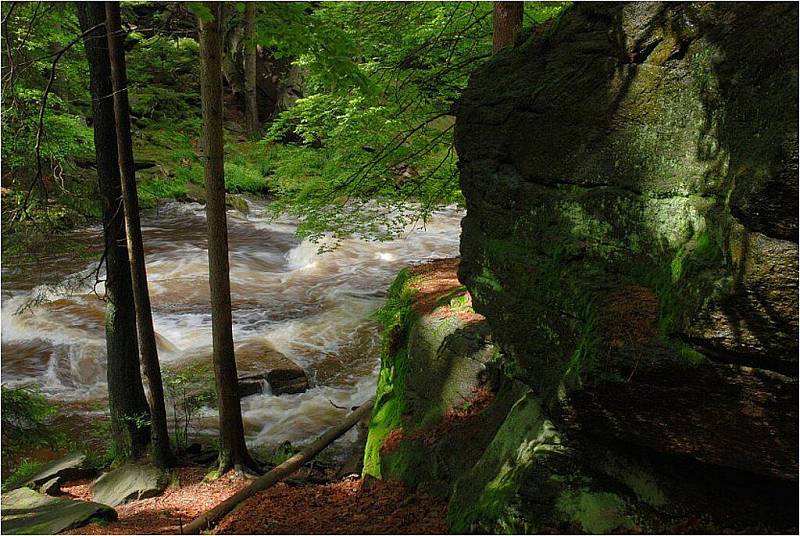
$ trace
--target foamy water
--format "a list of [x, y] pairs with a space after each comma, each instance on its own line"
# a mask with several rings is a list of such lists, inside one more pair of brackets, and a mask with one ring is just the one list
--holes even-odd
[[[374, 394], [379, 358], [380, 329], [370, 316], [384, 301], [385, 291], [400, 268], [430, 259], [458, 255], [460, 211], [451, 208], [436, 213], [424, 228], [409, 228], [404, 238], [386, 242], [346, 240], [335, 251], [317, 255], [318, 245], [296, 239], [292, 220], [269, 221], [262, 216], [264, 207], [252, 203], [250, 216], [228, 211], [234, 332], [239, 371], [258, 371], [259, 357], [270, 351], [279, 351], [306, 369], [315, 387], [299, 395], [257, 395], [243, 399], [241, 407], [250, 444], [307, 440], [339, 420], [344, 412], [331, 404], [347, 407], [359, 404]], [[63, 400], [104, 400], [107, 396], [105, 372], [104, 304], [93, 291], [93, 276], [72, 293], [41, 287], [31, 289], [17, 277], [4, 280], [2, 307], [2, 380], [4, 384], [37, 383], [48, 397]], [[142, 214], [150, 293], [161, 362], [170, 365], [209, 361], [212, 355], [204, 207], [199, 205], [173, 203]], [[216, 426], [214, 412], [206, 407], [198, 419], [202, 428], [212, 429]], [[81, 270], [56, 274], [66, 280], [90, 273], [94, 265], [88, 264]], [[41, 304], [18, 312], [33, 296], [41, 296]], [[84, 232], [99, 234], [99, 227]], [[102, 295], [102, 284], [94, 289]]]

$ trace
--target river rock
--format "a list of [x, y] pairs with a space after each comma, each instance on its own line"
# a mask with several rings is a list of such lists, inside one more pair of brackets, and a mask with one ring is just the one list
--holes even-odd
[[81, 453], [76, 452], [68, 455], [63, 458], [47, 463], [23, 485], [30, 487], [38, 487], [54, 478], [59, 478], [63, 481], [93, 477], [97, 472], [92, 468], [88, 467], [86, 463], [86, 455]]
[[126, 464], [100, 476], [92, 485], [92, 497], [94, 501], [111, 506], [116, 506], [134, 500], [138, 500], [156, 496], [162, 492], [167, 484], [162, 471], [152, 465]]
[[47, 496], [27, 488], [20, 488], [2, 495], [2, 534], [56, 534], [68, 529], [80, 527], [92, 521], [99, 520], [114, 520], [118, 517], [116, 511], [108, 506], [94, 502], [78, 501], [52, 497]]
[[232, 208], [245, 215], [249, 214], [250, 210], [249, 206], [245, 198], [239, 195], [233, 194], [226, 194], [226, 206]]
[[286, 356], [275, 351], [269, 351], [264, 354], [263, 360], [257, 365], [260, 370], [241, 374], [239, 378], [239, 396], [244, 397], [262, 393], [266, 381], [273, 395], [294, 394], [305, 392], [309, 387], [309, 383], [307, 375], [303, 369]]

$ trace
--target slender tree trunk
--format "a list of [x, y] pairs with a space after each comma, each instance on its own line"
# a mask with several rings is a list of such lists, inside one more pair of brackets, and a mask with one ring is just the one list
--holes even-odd
[[[84, 42], [89, 68], [92, 102], [94, 135], [99, 191], [103, 206], [106, 274], [106, 328], [108, 394], [112, 428], [111, 440], [118, 455], [130, 455], [136, 457], [144, 453], [149, 441], [149, 429], [141, 424], [147, 417], [148, 407], [142, 383], [137, 342], [135, 310], [122, 207], [113, 103], [107, 96], [112, 93], [111, 73], [104, 26], [85, 36]], [[106, 20], [103, 3], [76, 2], [77, 12], [81, 30], [85, 32]]]
[[493, 15], [493, 53], [497, 53], [501, 49], [514, 45], [515, 39], [522, 27], [524, 3], [520, 1], [519, 2], [507, 1], [495, 1]]
[[250, 138], [254, 138], [258, 136], [260, 126], [259, 122], [256, 89], [256, 43], [255, 34], [256, 2], [246, 2], [245, 6], [244, 21], [244, 53], [245, 63], [244, 67], [245, 83], [245, 103], [246, 123], [247, 133]]
[[126, 71], [120, 16], [119, 2], [105, 2], [107, 35], [111, 72], [119, 164], [121, 176], [125, 221], [141, 356], [145, 375], [148, 381], [154, 460], [157, 465], [169, 466], [175, 463], [170, 447], [161, 374], [158, 356], [149, 295], [142, 237], [139, 216], [138, 198], [131, 136]]
[[208, 229], [208, 248], [213, 350], [213, 359], [218, 399], [220, 438], [220, 474], [232, 467], [239, 469], [247, 467], [256, 468], [245, 445], [232, 332], [232, 325], [224, 177], [222, 75], [222, 49], [221, 36], [222, 2], [205, 2], [213, 16], [213, 20], [200, 20], [200, 74], [203, 132], [202, 139], [205, 162], [204, 172], [207, 195], [206, 209]]

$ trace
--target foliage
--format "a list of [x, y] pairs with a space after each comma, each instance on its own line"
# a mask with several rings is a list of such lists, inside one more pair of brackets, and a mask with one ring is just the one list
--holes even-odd
[[43, 468], [45, 464], [45, 462], [24, 459], [26, 460], [21, 461], [17, 467], [11, 475], [3, 480], [2, 485], [2, 490], [4, 493], [19, 487], [27, 482]]
[[[330, 73], [346, 67], [323, 62], [326, 53], [307, 45], [295, 62], [304, 72], [306, 94], [295, 106], [283, 112], [270, 128], [265, 141], [278, 144], [272, 154], [280, 198], [274, 209], [291, 213], [301, 218], [300, 233], [315, 240], [330, 232], [340, 238], [354, 233], [379, 240], [397, 235], [408, 223], [427, 218], [436, 207], [461, 201], [452, 142], [455, 105], [471, 71], [491, 55], [491, 3], [458, 2], [450, 3], [364, 3], [332, 3], [304, 11], [304, 20], [312, 27], [340, 28], [332, 40], [339, 45], [336, 53], [349, 54], [348, 79], [353, 81], [353, 68], [365, 79], [362, 83], [334, 84]], [[559, 14], [565, 3], [527, 3], [526, 29]]]
[[[260, 146], [229, 139], [226, 185], [231, 192], [272, 190], [279, 198], [273, 209], [300, 217], [302, 234], [317, 239], [330, 232], [339, 238], [354, 234], [376, 239], [390, 238], [442, 205], [461, 202], [452, 144], [455, 104], [471, 72], [491, 55], [491, 4], [478, 2], [428, 3], [264, 3], [257, 5], [257, 40], [278, 61], [291, 62], [302, 80], [304, 97], [277, 117]], [[196, 28], [197, 19], [211, 16], [201, 3], [160, 5], [143, 2], [126, 5], [122, 12], [129, 32], [126, 46], [135, 157], [156, 163], [156, 168], [140, 171], [140, 197], [143, 206], [154, 206], [161, 199], [184, 198], [189, 183], [202, 184]], [[11, 182], [12, 197], [7, 198], [6, 211], [23, 201], [33, 175], [37, 116], [55, 50], [74, 40], [80, 33], [72, 6], [41, 3], [16, 3], [4, 26], [4, 68], [14, 64], [13, 75], [4, 77], [3, 118], [4, 183]], [[80, 215], [95, 218], [100, 215], [93, 175], [78, 166], [92, 159], [92, 129], [86, 119], [91, 113], [86, 81], [89, 75], [80, 40], [57, 63], [55, 80], [44, 115], [42, 146], [44, 177], [31, 202], [37, 225], [47, 229], [57, 215], [74, 224]], [[565, 3], [526, 3], [525, 31], [562, 12]], [[227, 34], [241, 30], [244, 4], [239, 1], [226, 17]], [[54, 197], [63, 210], [49, 205], [45, 199]], [[249, 145], [242, 153], [237, 145]]]
[[169, 368], [162, 369], [162, 378], [167, 404], [172, 408], [172, 431], [174, 446], [178, 451], [185, 449], [189, 444], [190, 431], [193, 426], [193, 420], [201, 408], [216, 403], [216, 394], [212, 374], [207, 365], [198, 364], [181, 369]]
[[44, 447], [56, 448], [64, 442], [63, 434], [55, 433], [48, 428], [51, 418], [55, 416], [57, 412], [55, 407], [47, 401], [38, 389], [32, 385], [24, 385], [17, 387], [0, 387], [2, 395], [2, 455], [4, 459], [14, 458], [32, 449]]

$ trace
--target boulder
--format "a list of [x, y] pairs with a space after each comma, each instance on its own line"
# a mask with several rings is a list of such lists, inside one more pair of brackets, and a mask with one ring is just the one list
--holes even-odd
[[96, 474], [96, 470], [87, 466], [85, 454], [76, 452], [68, 455], [63, 458], [47, 463], [23, 485], [36, 488], [49, 481], [55, 478], [60, 478], [62, 482], [69, 480], [74, 480], [91, 477]]
[[111, 506], [116, 506], [134, 500], [138, 500], [158, 496], [166, 486], [166, 480], [162, 471], [152, 465], [126, 464], [118, 468], [103, 474], [92, 484], [92, 497], [94, 501]]
[[115, 520], [117, 515], [115, 510], [106, 505], [95, 502], [78, 501], [52, 497], [47, 496], [27, 488], [21, 488], [2, 495], [2, 533], [7, 534], [56, 534], [69, 529], [80, 527], [90, 522], [100, 520]]
[[249, 205], [244, 197], [234, 194], [226, 194], [226, 206], [232, 208], [245, 215], [249, 214], [250, 210]]
[[585, 431], [640, 445], [664, 454], [686, 456], [703, 463], [750, 471], [768, 477], [797, 479], [798, 250], [797, 103], [798, 79], [797, 6], [702, 3], [575, 4], [549, 33], [499, 53], [473, 75], [459, 105], [455, 136], [467, 213], [462, 225], [460, 277], [518, 375], [550, 404], [572, 402], [576, 407], [562, 409]]
[[440, 259], [402, 271], [392, 285], [381, 316], [386, 319], [386, 330], [373, 414], [369, 425], [362, 472], [375, 478], [398, 479], [412, 485], [423, 485], [428, 493], [447, 494], [454, 481], [479, 459], [514, 400], [515, 388], [498, 389], [492, 364], [498, 357], [498, 349], [491, 341], [485, 319], [472, 310], [469, 296], [455, 277], [459, 259]]
[[268, 385], [266, 381], [266, 373], [261, 374], [251, 374], [239, 375], [238, 380], [238, 393], [240, 398], [242, 398], [263, 393], [266, 389]]
[[[258, 367], [259, 371], [246, 372], [239, 375], [239, 397], [245, 397], [264, 392], [265, 385], [269, 385], [269, 389], [273, 395], [294, 394], [305, 392], [309, 387], [309, 380], [304, 370], [290, 359], [277, 351], [271, 351], [264, 354], [262, 361], [251, 364], [251, 368]], [[252, 358], [247, 361], [253, 363]], [[243, 350], [243, 354], [248, 351]]]

